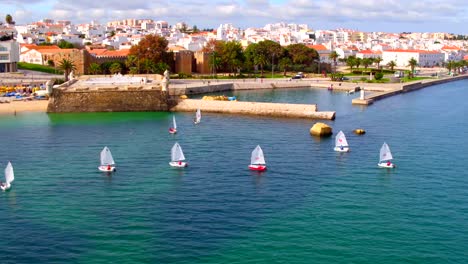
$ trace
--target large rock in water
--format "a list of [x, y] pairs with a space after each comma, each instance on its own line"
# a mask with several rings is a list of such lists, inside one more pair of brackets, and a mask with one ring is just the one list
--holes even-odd
[[321, 137], [326, 136], [330, 136], [332, 133], [332, 128], [329, 126], [327, 124], [318, 122], [319, 123], [315, 123], [310, 130], [310, 134], [314, 136], [319, 136]]

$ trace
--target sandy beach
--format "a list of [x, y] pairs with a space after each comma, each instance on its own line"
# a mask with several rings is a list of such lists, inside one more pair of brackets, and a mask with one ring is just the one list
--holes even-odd
[[1, 103], [0, 106], [0, 114], [13, 114], [21, 112], [46, 112], [48, 104], [48, 100], [34, 100], [32, 101], [13, 101], [9, 103]]

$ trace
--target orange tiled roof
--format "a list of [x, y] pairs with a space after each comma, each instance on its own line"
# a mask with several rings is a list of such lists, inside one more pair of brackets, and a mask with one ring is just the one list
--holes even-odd
[[322, 51], [324, 50], [328, 50], [324, 45], [318, 44], [320, 45], [307, 45], [307, 47], [314, 49], [317, 51], [322, 50]]
[[366, 54], [382, 54], [382, 52], [380, 51], [366, 50], [362, 50], [357, 53]]
[[462, 50], [460, 48], [453, 46], [448, 46], [446, 45], [441, 48], [443, 50]]
[[61, 49], [58, 46], [54, 45], [47, 46], [43, 45], [45, 46], [40, 46], [33, 44], [21, 44], [21, 47], [25, 47], [29, 49], [41, 50], [48, 49]]
[[100, 57], [124, 57], [129, 55], [130, 50], [128, 49], [116, 50], [98, 49], [89, 50], [89, 53]]

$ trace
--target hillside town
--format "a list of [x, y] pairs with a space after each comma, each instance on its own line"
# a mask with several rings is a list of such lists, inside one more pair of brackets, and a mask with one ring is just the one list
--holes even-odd
[[[333, 63], [332, 52], [337, 54], [337, 59], [343, 63], [350, 56], [363, 59], [370, 58], [376, 60], [382, 65], [393, 64], [394, 67], [407, 67], [410, 59], [414, 58], [419, 67], [443, 66], [452, 61], [467, 60], [468, 41], [464, 37], [446, 33], [409, 33], [364, 32], [347, 29], [323, 30], [310, 28], [307, 24], [292, 24], [282, 23], [268, 24], [261, 28], [239, 28], [232, 24], [221, 24], [215, 29], [202, 30], [182, 22], [172, 25], [165, 21], [148, 19], [127, 19], [100, 24], [95, 22], [84, 24], [73, 24], [72, 21], [45, 19], [26, 25], [3, 23], [0, 27], [0, 64], [0, 72], [15, 72], [18, 68], [18, 62], [54, 66], [63, 58], [71, 59], [76, 65], [76, 74], [90, 74], [90, 64], [127, 60], [131, 47], [138, 44], [146, 36], [151, 34], [164, 37], [168, 43], [167, 49], [173, 52], [175, 63], [171, 70], [175, 73], [196, 74], [210, 74], [213, 70], [210, 65], [210, 53], [203, 48], [212, 40], [238, 42], [245, 50], [250, 44], [268, 40], [274, 41], [283, 47], [295, 44], [304, 44], [318, 53], [320, 63]], [[73, 48], [59, 47], [58, 43], [71, 43]]]

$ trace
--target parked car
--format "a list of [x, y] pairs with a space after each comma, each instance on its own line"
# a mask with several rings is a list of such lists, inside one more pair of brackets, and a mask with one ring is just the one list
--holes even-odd
[[302, 75], [297, 74], [290, 79], [302, 79]]
[[348, 77], [344, 76], [342, 78], [341, 76], [341, 81], [345, 81], [350, 80]]

